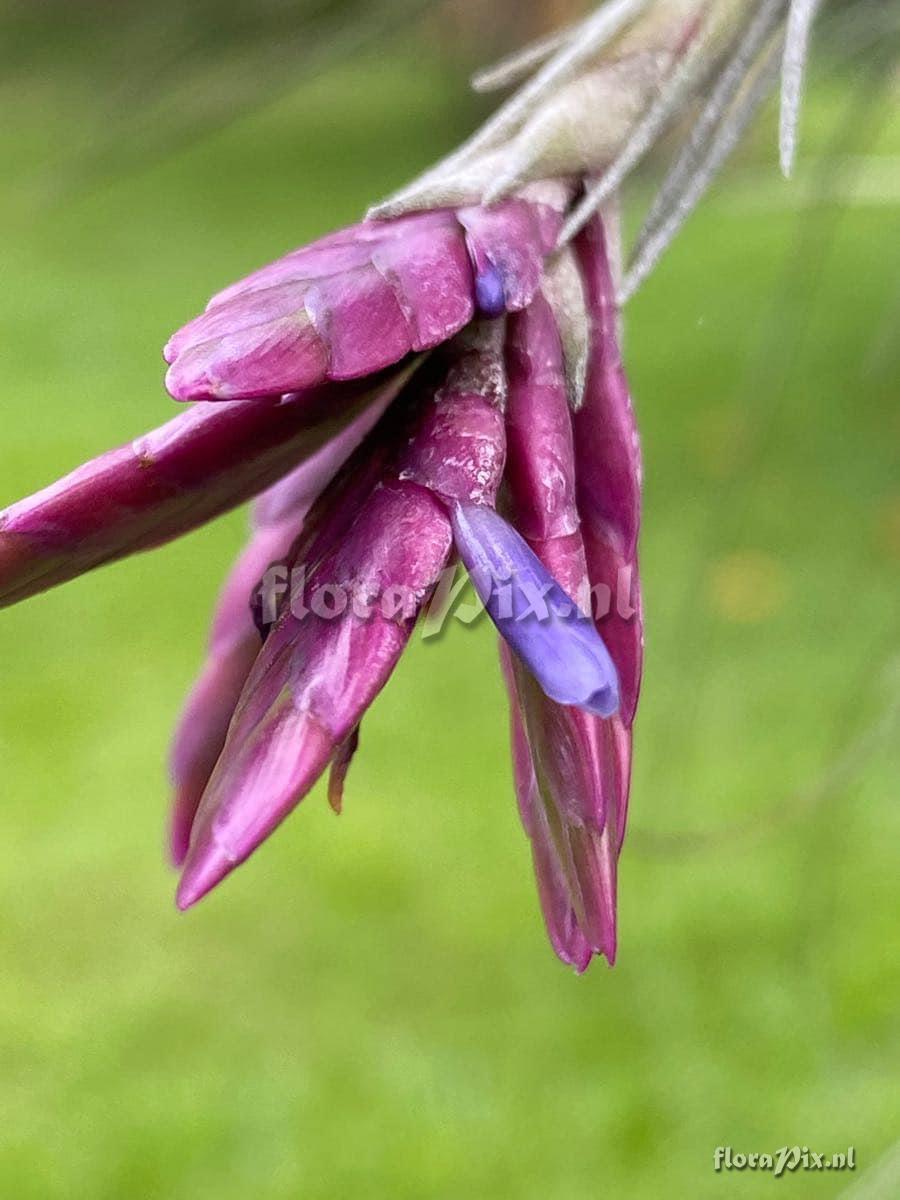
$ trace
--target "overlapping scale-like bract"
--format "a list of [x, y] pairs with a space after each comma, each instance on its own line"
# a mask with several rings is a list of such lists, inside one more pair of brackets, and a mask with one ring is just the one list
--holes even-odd
[[[413, 399], [411, 426], [396, 442], [396, 451], [364, 497], [356, 494], [340, 536], [329, 541], [319, 533], [310, 572], [304, 577], [305, 595], [314, 595], [319, 583], [342, 594], [347, 603], [331, 614], [309, 612], [302, 597], [292, 596], [265, 643], [243, 691], [225, 745], [198, 810], [178, 897], [183, 908], [197, 901], [255, 849], [288, 814], [335, 759], [341, 788], [347, 758], [346, 747], [363, 715], [391, 674], [409, 639], [416, 618], [451, 554], [452, 541], [448, 502], [493, 503], [506, 458], [502, 412], [505, 384], [498, 327], [484, 326], [448, 351], [448, 364], [435, 385]], [[322, 529], [336, 519], [327, 513], [333, 502], [341, 511], [348, 494], [339, 480], [333, 499], [327, 492], [320, 501]], [[401, 607], [394, 611], [391, 590], [398, 589]]]
[[405, 376], [397, 372], [390, 378], [347, 385], [330, 385], [302, 394], [223, 406], [194, 406], [155, 430], [118, 449], [104, 453], [57, 482], [0, 513], [0, 606], [15, 603], [103, 564], [176, 538], [234, 507], [272, 485], [293, 468], [327, 449], [330, 443], [374, 405], [376, 413], [389, 404]]
[[[612, 712], [600, 714], [552, 700], [512, 658], [505, 656], [504, 673], [510, 695], [514, 767], [520, 812], [531, 842], [545, 921], [553, 944], [561, 958], [583, 971], [593, 953], [602, 954], [612, 963], [616, 953], [616, 906], [617, 814], [622, 805]], [[513, 517], [537, 556], [569, 595], [580, 601], [584, 621], [593, 629], [591, 586], [578, 509], [576, 459], [562, 345], [550, 305], [539, 296], [526, 311], [510, 319], [507, 352], [509, 378], [508, 435], [509, 457], [507, 476]]]
[[641, 517], [642, 461], [635, 415], [619, 346], [615, 290], [602, 221], [598, 216], [587, 226], [575, 244], [581, 265], [591, 323], [591, 349], [585, 401], [574, 419], [579, 509], [590, 578], [610, 593], [609, 613], [598, 625], [617, 667], [621, 691], [621, 710], [613, 722], [619, 763], [621, 808], [617, 820], [619, 849], [624, 838], [632, 759], [632, 728], [637, 710], [643, 667], [644, 637], [642, 598], [637, 551]]
[[[180, 535], [254, 497], [254, 529], [220, 596], [204, 667], [186, 706], [172, 746], [172, 858], [184, 868], [177, 903], [190, 907], [250, 855], [330, 767], [329, 801], [339, 812], [362, 718], [403, 654], [420, 611], [455, 550], [464, 559], [502, 636], [519, 807], [531, 843], [546, 926], [557, 954], [581, 972], [596, 953], [615, 960], [617, 860], [624, 828], [643, 645], [636, 546], [640, 514], [640, 454], [618, 346], [612, 282], [599, 220], [587, 227], [573, 250], [548, 267], [571, 193], [569, 186], [545, 182], [512, 200], [364, 222], [285, 256], [217, 294], [167, 345], [168, 387], [175, 399], [198, 402], [165, 426], [99, 458], [0, 515], [0, 605], [17, 601], [100, 565]], [[613, 596], [610, 613], [590, 615], [596, 588]], [[307, 597], [329, 593], [332, 607], [309, 610]], [[493, 590], [502, 575], [510, 585], [505, 599]]]
[[171, 819], [170, 844], [173, 862], [179, 866], [186, 856], [190, 832], [197, 807], [222, 748], [237, 701], [262, 644], [252, 601], [269, 566], [284, 564], [314, 502], [380, 418], [393, 396], [393, 390], [386, 390], [318, 452], [261, 495], [254, 506], [254, 528], [250, 540], [225, 583], [214, 615], [206, 662], [188, 698], [173, 739], [170, 766], [175, 793]]
[[230, 400], [282, 393], [316, 386], [325, 381], [361, 378], [398, 362], [410, 353], [432, 349], [461, 331], [479, 311], [491, 317], [526, 306], [538, 288], [545, 256], [552, 250], [560, 227], [564, 189], [543, 189], [540, 199], [515, 198], [489, 208], [447, 209], [356, 225], [287, 255], [216, 295], [202, 314], [173, 335], [165, 349], [168, 391], [178, 400]]

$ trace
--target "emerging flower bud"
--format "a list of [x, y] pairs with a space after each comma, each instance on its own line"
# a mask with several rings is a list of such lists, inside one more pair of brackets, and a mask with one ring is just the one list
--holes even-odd
[[601, 716], [610, 716], [619, 707], [618, 686], [614, 664], [592, 622], [560, 586], [518, 533], [493, 510], [480, 505], [456, 504], [452, 510], [454, 540], [477, 591], [502, 636], [534, 676], [547, 696], [562, 704], [580, 707]]

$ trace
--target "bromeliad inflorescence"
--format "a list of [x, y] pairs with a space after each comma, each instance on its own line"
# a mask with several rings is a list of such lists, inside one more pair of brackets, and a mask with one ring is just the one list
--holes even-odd
[[[220, 596], [206, 663], [173, 740], [172, 857], [183, 870], [177, 903], [188, 908], [244, 861], [330, 769], [329, 798], [339, 808], [361, 720], [396, 665], [447, 564], [460, 557], [500, 634], [502, 668], [509, 693], [515, 783], [550, 938], [560, 958], [583, 971], [594, 954], [616, 958], [616, 870], [625, 829], [643, 642], [637, 555], [641, 485], [641, 455], [618, 342], [619, 302], [644, 278], [725, 158], [771, 84], [785, 44], [782, 150], [786, 170], [792, 157], [805, 47], [816, 0], [611, 0], [581, 23], [480, 75], [479, 87], [526, 83], [465, 146], [354, 226], [299, 249], [219, 293], [166, 347], [168, 390], [192, 406], [161, 428], [99, 458], [0, 515], [0, 603], [14, 603], [99, 565], [180, 535], [254, 497], [253, 535]], [[694, 111], [695, 121], [646, 219], [624, 277], [619, 271], [613, 204], [622, 181], [677, 116]], [[297, 604], [292, 585], [273, 598], [261, 585], [275, 563], [310, 587], [348, 591], [354, 600], [324, 613]]]

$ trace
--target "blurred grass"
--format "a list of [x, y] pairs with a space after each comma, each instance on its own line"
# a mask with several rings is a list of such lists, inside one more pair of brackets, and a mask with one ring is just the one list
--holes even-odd
[[[504, 708], [489, 629], [454, 629], [436, 644], [415, 647], [367, 720], [340, 821], [317, 792], [222, 893], [185, 918], [175, 915], [162, 849], [167, 733], [198, 660], [210, 603], [246, 520], [238, 513], [181, 543], [92, 576], [0, 616], [2, 810], [0, 965], [0, 1194], [19, 1198], [484, 1197], [549, 1200], [769, 1194], [771, 1177], [712, 1173], [714, 1147], [765, 1151], [796, 1142], [829, 1152], [854, 1144], [863, 1169], [897, 1136], [898, 967], [896, 953], [897, 746], [882, 746], [860, 776], [798, 822], [773, 819], [877, 717], [900, 684], [884, 672], [898, 649], [896, 606], [900, 560], [896, 320], [897, 207], [807, 208], [732, 202], [724, 189], [692, 224], [630, 311], [627, 352], [644, 431], [648, 504], [643, 549], [650, 640], [629, 843], [622, 865], [621, 964], [574, 979], [546, 947], [510, 790]], [[459, 136], [450, 93], [427, 69], [389, 61], [328, 78], [175, 158], [50, 205], [30, 172], [77, 127], [79, 112], [49, 113], [39, 87], [18, 95], [0, 141], [10, 179], [0, 199], [5, 231], [0, 308], [6, 417], [0, 454], [0, 504], [31, 490], [90, 455], [167, 417], [158, 346], [217, 287], [291, 246], [351, 218]], [[821, 88], [807, 116], [805, 151], [827, 146], [848, 100], [846, 83]], [[761, 837], [733, 834], [695, 851], [680, 835], [742, 823], [759, 813]], [[883, 125], [847, 148], [855, 154], [898, 154], [898, 129]], [[837, 1196], [848, 1179], [810, 1175], [782, 1185], [797, 1195]], [[771, 122], [747, 160], [775, 171]]]

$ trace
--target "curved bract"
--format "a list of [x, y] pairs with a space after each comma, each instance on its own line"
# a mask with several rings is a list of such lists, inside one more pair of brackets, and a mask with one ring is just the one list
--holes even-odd
[[479, 311], [490, 317], [525, 307], [538, 289], [545, 257], [552, 249], [559, 232], [565, 188], [543, 192], [541, 200], [511, 199], [489, 209], [475, 206], [422, 213], [389, 220], [363, 222], [289, 254], [215, 296], [204, 313], [175, 333], [165, 348], [168, 390], [177, 400], [227, 400], [270, 395], [317, 386], [327, 381], [358, 379], [398, 363], [409, 354], [434, 349], [464, 328]]

